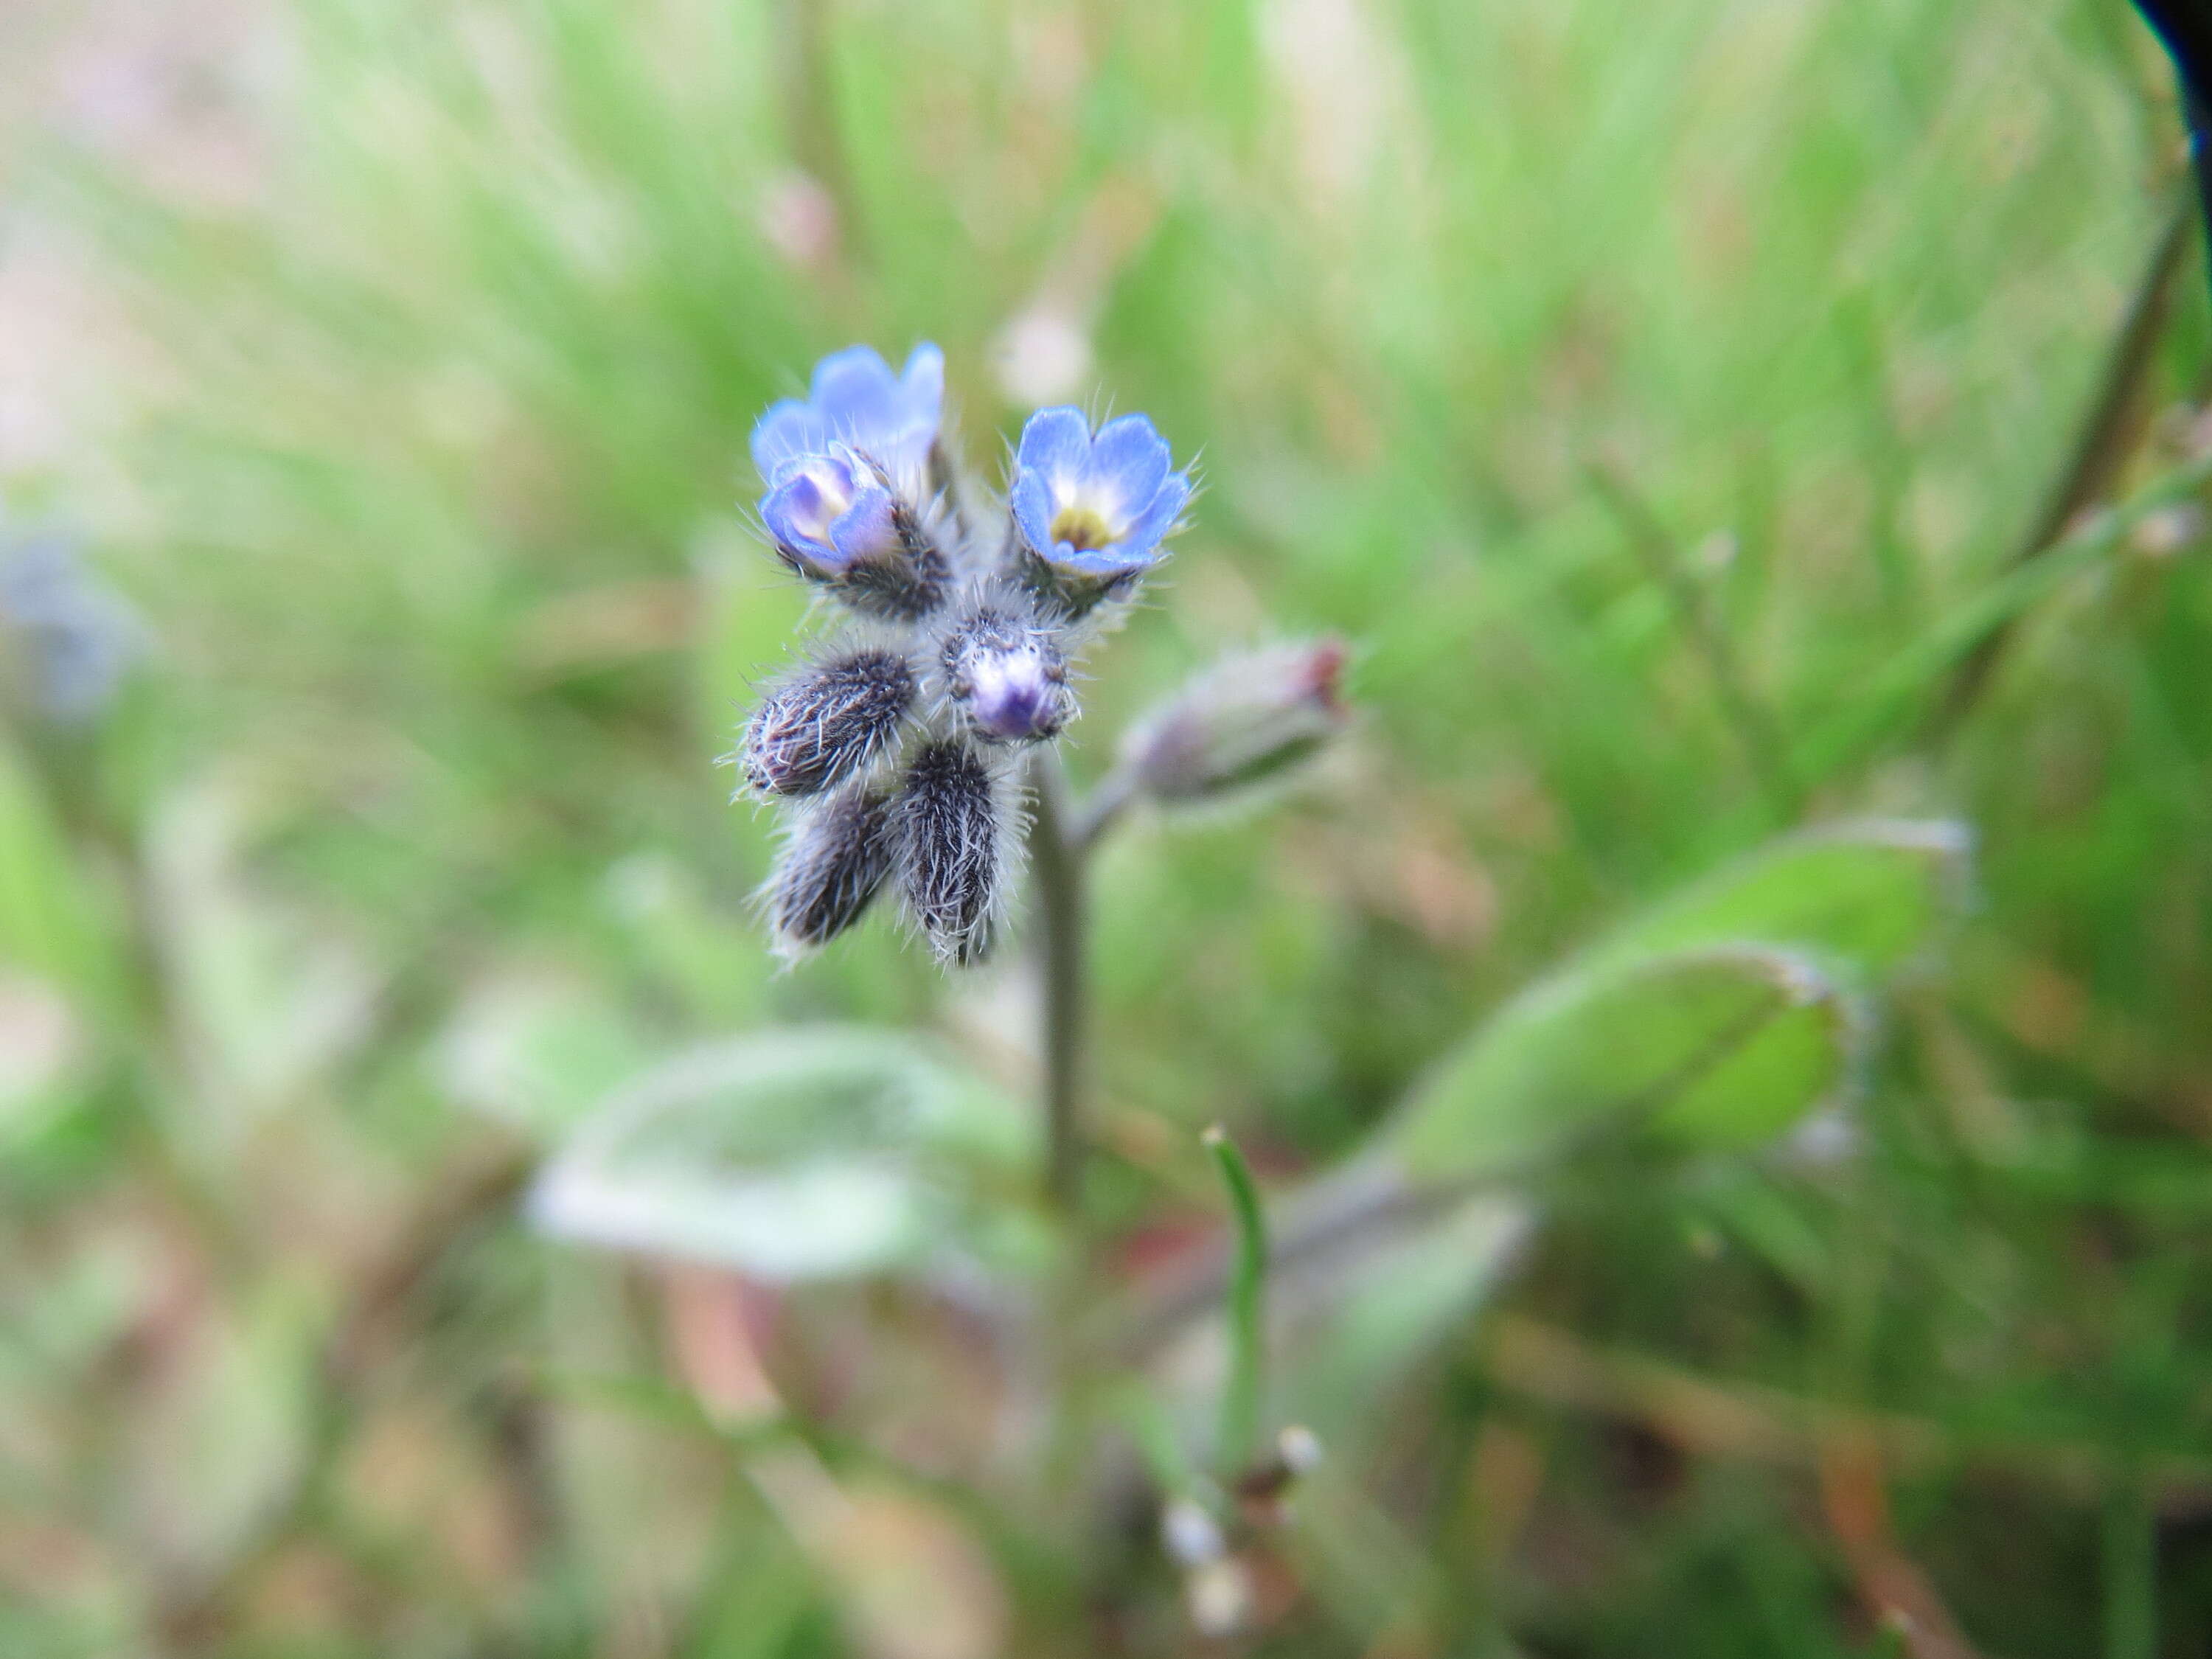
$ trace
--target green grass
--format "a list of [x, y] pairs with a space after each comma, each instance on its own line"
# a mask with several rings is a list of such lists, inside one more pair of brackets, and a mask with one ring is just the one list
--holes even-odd
[[[1586, 1361], [1915, 1419], [1938, 1449], [1888, 1471], [1893, 1537], [1979, 1649], [2010, 1658], [2198, 1653], [2212, 1631], [2212, 1560], [2200, 1521], [2211, 1446], [2212, 575], [2203, 537], [2090, 536], [2027, 578], [2006, 565], [2065, 459], [2175, 178], [2177, 123], [2154, 46], [2122, 8], [2086, 0], [1468, 5], [1449, 0], [1031, 3], [301, 0], [282, 13], [248, 206], [181, 201], [54, 134], [21, 147], [28, 215], [80, 238], [118, 312], [112, 437], [7, 485], [77, 521], [161, 644], [98, 733], [67, 740], [15, 720], [0, 753], [0, 944], [74, 1010], [81, 1054], [0, 1128], [0, 1650], [130, 1651], [149, 1629], [204, 1654], [779, 1655], [854, 1650], [844, 1586], [731, 1431], [548, 1393], [548, 1374], [672, 1376], [662, 1278], [537, 1243], [501, 1204], [447, 1211], [652, 1060], [707, 1036], [823, 1017], [921, 1026], [1018, 1083], [1018, 974], [949, 985], [881, 925], [781, 976], [747, 907], [772, 843], [713, 763], [804, 607], [748, 534], [750, 422], [829, 348], [941, 342], [970, 452], [991, 471], [1023, 414], [994, 375], [1001, 331], [1040, 296], [1073, 309], [1096, 356], [1073, 398], [1149, 411], [1206, 485], [1156, 601], [1098, 653], [1070, 764], [1095, 779], [1127, 720], [1228, 644], [1328, 629], [1357, 642], [1358, 735], [1280, 811], [1188, 829], [1133, 821], [1103, 854], [1097, 929], [1100, 1226], [1117, 1237], [1218, 1218], [1195, 1131], [1218, 1120], [1270, 1176], [1345, 1154], [1476, 1019], [1625, 918], [1790, 825], [1869, 813], [1962, 817], [1978, 836], [1975, 901], [1942, 951], [1887, 999], [1854, 1160], [1825, 1170], [1749, 1161], [1661, 1175], [1626, 1151], [1570, 1182], [1496, 1313], [1574, 1334]], [[1400, 1582], [1436, 1604], [1411, 1652], [1719, 1656], [1877, 1653], [1801, 1431], [1790, 1454], [1671, 1441], [1639, 1393], [1605, 1410], [1504, 1364], [1487, 1318], [1465, 1321], [1380, 1421], [1272, 1653], [1374, 1652]], [[1091, 1651], [1066, 1559], [1024, 1557], [1024, 1506], [1068, 1472], [988, 1468], [972, 1357], [923, 1299], [846, 1289], [794, 1298], [795, 1346], [830, 1419], [819, 1468], [971, 1507], [1026, 1651]], [[2182, 465], [2212, 334], [2193, 253], [2151, 372], [2118, 494]], [[1127, 1651], [1182, 1640], [1158, 1552], [1112, 1537], [1075, 1560], [1128, 1595]], [[798, 168], [820, 180], [841, 234], [812, 266], [776, 251], [761, 213]], [[1988, 691], [1942, 744], [1928, 735], [1960, 651], [1996, 617], [2017, 622]], [[410, 1239], [434, 1243], [333, 1363], [330, 1338]], [[320, 1444], [328, 1464], [281, 1528], [264, 1507]], [[1641, 546], [1592, 473], [1617, 477], [1659, 535]], [[1745, 709], [1779, 748], [1786, 788], [1746, 758]], [[859, 1554], [892, 1556], [919, 1524], [878, 1517]], [[1502, 1434], [1541, 1472], [1518, 1502]]]

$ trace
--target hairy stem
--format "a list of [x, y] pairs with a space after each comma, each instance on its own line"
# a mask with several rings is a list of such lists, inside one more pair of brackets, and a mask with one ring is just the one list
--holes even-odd
[[1032, 781], [1036, 805], [1030, 843], [1042, 976], [1042, 1052], [1048, 1139], [1046, 1188], [1054, 1209], [1071, 1216], [1078, 1207], [1084, 1146], [1082, 1065], [1087, 1000], [1083, 849], [1071, 833], [1073, 817], [1065, 772], [1057, 756], [1047, 749], [1032, 762]]

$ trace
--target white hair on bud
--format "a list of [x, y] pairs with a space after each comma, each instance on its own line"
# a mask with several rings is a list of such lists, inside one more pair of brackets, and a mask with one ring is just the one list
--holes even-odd
[[908, 915], [944, 964], [973, 966], [988, 956], [1007, 908], [1021, 848], [1019, 796], [1005, 765], [995, 764], [970, 744], [957, 737], [923, 744], [909, 762], [891, 809], [891, 846]]
[[733, 759], [746, 784], [763, 795], [802, 796], [818, 794], [866, 773], [895, 745], [918, 696], [916, 678], [903, 653], [871, 647], [846, 652], [802, 668], [772, 688], [749, 720]]
[[798, 959], [835, 938], [859, 920], [892, 872], [894, 859], [889, 796], [862, 784], [829, 797], [788, 819], [786, 845], [764, 890], [779, 951], [788, 961]]

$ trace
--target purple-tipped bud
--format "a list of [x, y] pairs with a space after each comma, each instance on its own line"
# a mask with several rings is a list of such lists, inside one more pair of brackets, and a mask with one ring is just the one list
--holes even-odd
[[991, 742], [1032, 742], [1056, 736], [1074, 714], [1073, 697], [1067, 686], [1066, 659], [1058, 645], [1048, 635], [998, 611], [986, 611], [958, 627], [945, 641], [942, 654], [947, 692], [973, 735]]
[[862, 787], [829, 798], [799, 823], [771, 880], [771, 918], [781, 944], [787, 954], [797, 954], [827, 943], [860, 919], [891, 872], [893, 850], [890, 797]]
[[981, 758], [964, 741], [936, 741], [924, 747], [912, 761], [893, 807], [896, 856], [907, 904], [943, 964], [965, 966], [981, 961], [989, 951], [1007, 858], [990, 772]]
[[735, 758], [747, 783], [764, 794], [810, 796], [837, 786], [864, 771], [890, 748], [916, 696], [915, 677], [904, 656], [888, 651], [864, 649], [808, 669], [773, 690], [750, 720]]
[[1347, 653], [1340, 641], [1325, 639], [1278, 647], [1224, 659], [1194, 679], [1135, 727], [1124, 745], [1122, 763], [1137, 792], [1164, 803], [1188, 803], [1222, 797], [1275, 776], [1312, 756], [1346, 726], [1350, 715], [1340, 690]]

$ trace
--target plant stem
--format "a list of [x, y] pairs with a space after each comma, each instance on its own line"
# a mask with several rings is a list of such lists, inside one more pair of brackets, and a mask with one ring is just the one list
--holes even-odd
[[1082, 849], [1071, 833], [1073, 817], [1066, 775], [1058, 757], [1047, 750], [1033, 761], [1031, 778], [1036, 805], [1030, 840], [1036, 921], [1041, 936], [1042, 1057], [1048, 1142], [1045, 1190], [1054, 1209], [1072, 1217], [1079, 1207], [1084, 1136], [1081, 1069], [1087, 1008], [1085, 964], [1086, 921]]
[[1217, 1462], [1224, 1476], [1232, 1478], [1251, 1459], [1258, 1429], [1263, 1384], [1264, 1343], [1264, 1290], [1268, 1254], [1267, 1229], [1255, 1184], [1243, 1155], [1218, 1125], [1205, 1132], [1205, 1145], [1215, 1162], [1230, 1200], [1235, 1228], [1236, 1251], [1229, 1297], [1231, 1365], [1224, 1389], [1217, 1445]]
[[[2036, 561], [2063, 540], [2077, 517], [2111, 489], [2145, 428], [2142, 394], [2157, 360], [2155, 350], [2171, 313], [2175, 280], [2183, 265], [2198, 208], [2186, 187], [2177, 187], [2174, 202], [2114, 331], [2093, 398], [2084, 411], [2063, 463], [2004, 568], [2007, 574]], [[1931, 746], [1942, 749], [1961, 726], [1989, 682], [2014, 630], [2009, 618], [1981, 641], [1960, 665], [1927, 727]]]
[[2155, 1659], [2159, 1645], [2155, 1512], [2148, 1485], [2141, 1470], [2125, 1467], [2117, 1469], [2106, 1496], [2102, 1540], [2105, 1659]]
[[1674, 610], [1679, 624], [1704, 659], [1724, 720], [1743, 750], [1748, 771], [1777, 819], [1786, 825], [1798, 817], [1804, 793], [1791, 769], [1784, 739], [1769, 710], [1755, 694], [1727, 633], [1711, 612], [1699, 586], [1688, 572], [1674, 540], [1622, 471], [1607, 465], [1592, 464], [1586, 471], [1601, 500], [1620, 524], [1630, 545]]

